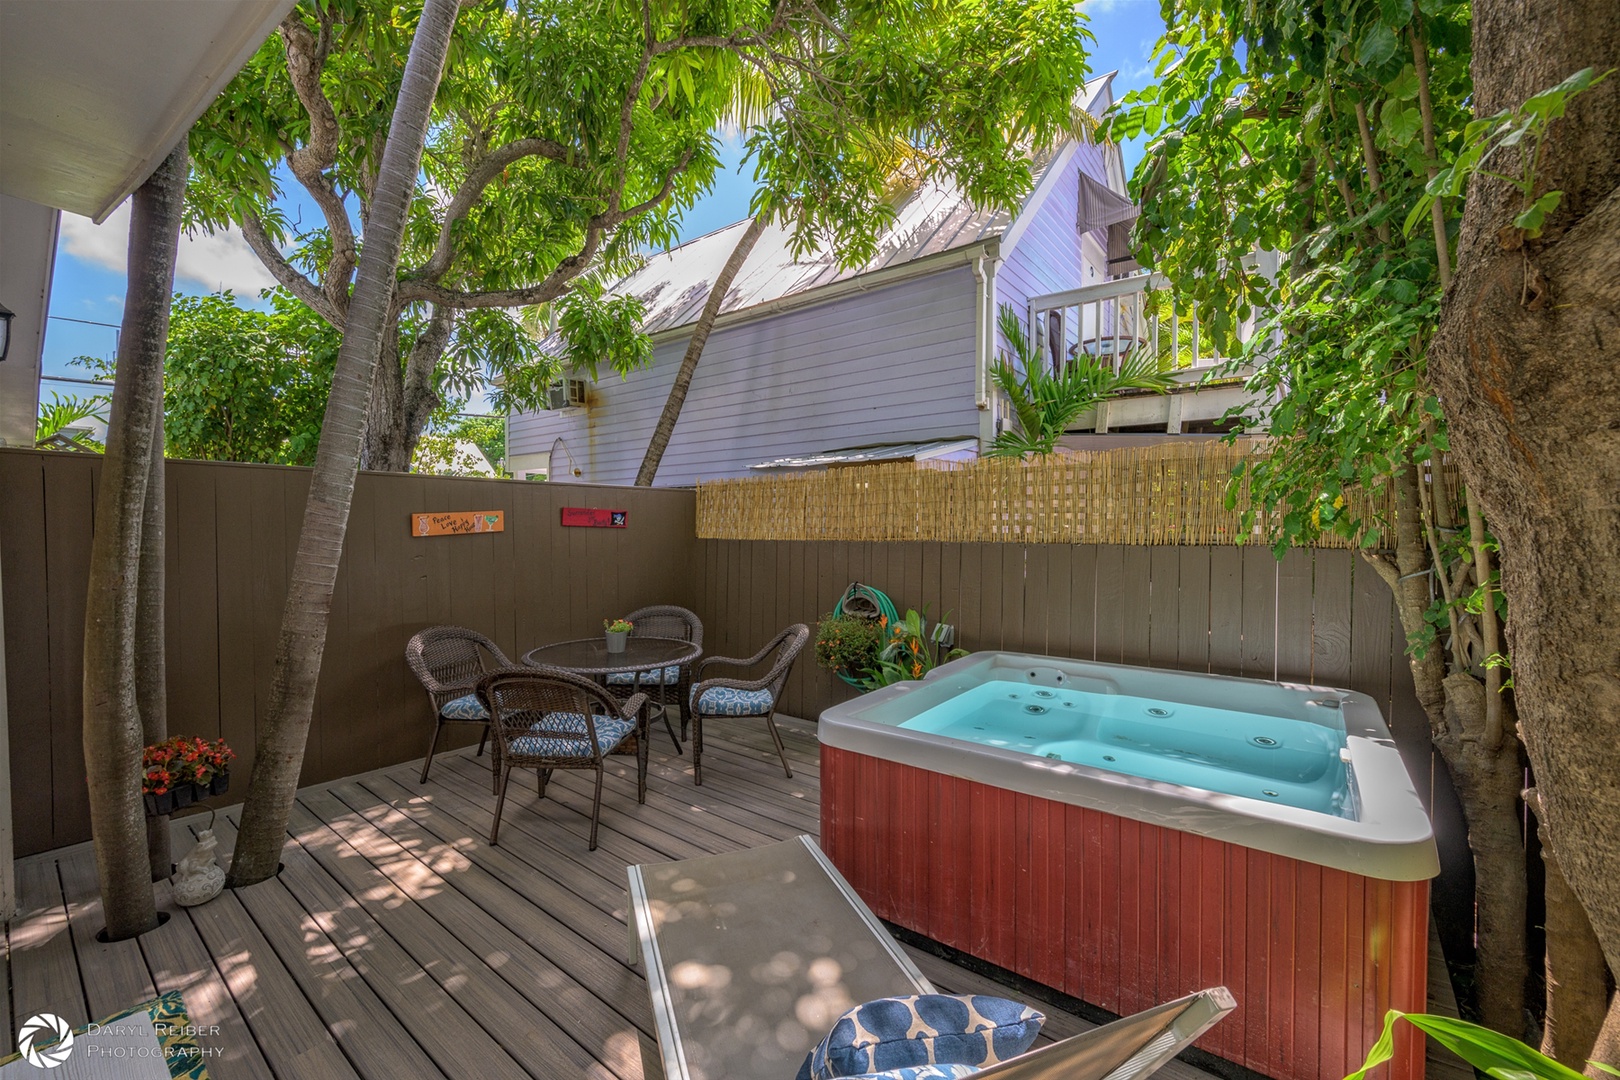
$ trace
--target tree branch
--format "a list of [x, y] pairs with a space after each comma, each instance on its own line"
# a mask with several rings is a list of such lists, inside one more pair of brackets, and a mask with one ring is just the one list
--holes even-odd
[[659, 191], [646, 200], [629, 208], [605, 211], [586, 222], [584, 242], [578, 252], [561, 260], [551, 273], [539, 283], [524, 288], [483, 292], [466, 292], [440, 286], [434, 282], [420, 279], [401, 280], [396, 294], [400, 302], [423, 301], [462, 310], [529, 306], [555, 299], [567, 291], [567, 284], [586, 269], [599, 248], [605, 233], [621, 224], [645, 213], [669, 198], [678, 177], [686, 170], [696, 149], [689, 149], [665, 177]]
[[[287, 153], [288, 168], [308, 191], [326, 218], [332, 248], [322, 288], [331, 311], [347, 313], [349, 281], [358, 262], [358, 251], [345, 203], [326, 172], [335, 162], [343, 134], [336, 115], [321, 86], [321, 74], [332, 44], [332, 26], [330, 14], [322, 14], [320, 35], [312, 34], [296, 10], [283, 21], [281, 27], [290, 81], [310, 121], [310, 133], [305, 145]], [[334, 326], [342, 327], [343, 316], [332, 320]]]
[[[1370, 201], [1374, 207], [1382, 198], [1382, 185], [1377, 153], [1365, 103], [1359, 96], [1355, 101], [1354, 107], [1369, 184]], [[1387, 221], [1381, 221], [1375, 227], [1375, 232], [1380, 242], [1387, 244], [1391, 239], [1390, 229]]]
[[261, 220], [255, 215], [244, 216], [242, 227], [244, 237], [261, 262], [282, 286], [317, 313], [334, 328], [342, 330], [345, 316], [330, 303], [329, 299], [318, 286], [288, 262], [270, 238]]
[[526, 157], [538, 156], [562, 163], [570, 163], [569, 147], [548, 139], [529, 138], [514, 141], [489, 152], [468, 173], [446, 209], [432, 256], [413, 277], [427, 281], [437, 281], [449, 269], [453, 259], [452, 231], [455, 224], [465, 217], [482, 194], [485, 187], [512, 164]]

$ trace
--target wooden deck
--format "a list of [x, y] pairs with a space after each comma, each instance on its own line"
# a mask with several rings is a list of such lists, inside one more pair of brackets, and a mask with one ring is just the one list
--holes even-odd
[[[652, 1025], [643, 975], [626, 963], [626, 865], [735, 849], [818, 831], [818, 754], [811, 725], [788, 721], [784, 731], [796, 777], [786, 781], [763, 730], [736, 730], [708, 740], [705, 787], [692, 786], [688, 757], [675, 757], [661, 732], [655, 733], [647, 804], [636, 805], [632, 762], [617, 758], [604, 793], [599, 849], [588, 853], [589, 774], [559, 772], [540, 801], [528, 772], [513, 780], [498, 849], [484, 842], [493, 805], [487, 764], [464, 750], [437, 758], [428, 784], [417, 784], [418, 764], [407, 764], [305, 789], [295, 805], [283, 872], [277, 879], [223, 895], [200, 908], [180, 909], [158, 888], [169, 922], [135, 941], [103, 945], [93, 935], [102, 926], [92, 852], [83, 844], [18, 861], [19, 916], [7, 927], [10, 1036], [30, 1014], [50, 1010], [78, 1026], [170, 990], [183, 990], [213, 1077], [409, 1080], [420, 1077], [641, 1079]], [[1010, 992], [977, 975], [913, 949], [923, 973], [945, 991]], [[1065, 1037], [1090, 1025], [1043, 1005], [1050, 1018], [1043, 1037]], [[208, 819], [193, 817], [175, 823], [178, 854]], [[1160, 1074], [1166, 1080], [1207, 1080], [1207, 1074], [1176, 1061]], [[232, 840], [234, 808], [215, 824], [225, 848]]]

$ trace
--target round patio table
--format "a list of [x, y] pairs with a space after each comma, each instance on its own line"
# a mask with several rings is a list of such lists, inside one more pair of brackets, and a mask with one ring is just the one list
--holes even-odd
[[579, 675], [591, 676], [649, 671], [665, 667], [688, 663], [701, 655], [701, 647], [681, 639], [634, 636], [627, 638], [624, 652], [608, 653], [603, 635], [592, 638], [571, 640], [538, 647], [523, 654], [522, 661], [525, 665], [556, 667]]
[[[527, 666], [558, 668], [579, 675], [605, 680], [607, 675], [653, 671], [661, 672], [665, 667], [688, 664], [701, 656], [702, 647], [686, 640], [646, 636], [626, 638], [624, 652], [608, 653], [603, 635], [592, 638], [571, 640], [538, 647], [523, 654], [522, 661]], [[661, 678], [649, 685], [648, 689], [657, 688], [656, 701], [649, 696], [649, 704], [657, 704], [678, 754], [683, 752], [669, 717], [664, 683]], [[631, 691], [641, 688], [638, 683]]]

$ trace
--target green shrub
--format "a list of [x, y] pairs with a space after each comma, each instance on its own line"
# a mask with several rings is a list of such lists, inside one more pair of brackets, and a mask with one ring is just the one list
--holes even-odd
[[858, 616], [828, 614], [821, 619], [818, 625], [815, 645], [816, 659], [819, 666], [857, 678], [865, 675], [875, 663], [883, 642], [882, 630], [875, 622]]

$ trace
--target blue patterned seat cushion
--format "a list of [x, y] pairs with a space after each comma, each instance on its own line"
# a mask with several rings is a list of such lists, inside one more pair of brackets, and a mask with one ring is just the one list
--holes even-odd
[[693, 710], [708, 716], [767, 716], [773, 710], [773, 700], [769, 690], [741, 690], [730, 687], [710, 687], [696, 697]]
[[[542, 720], [531, 725], [531, 731], [548, 733], [521, 736], [510, 743], [513, 754], [548, 758], [571, 757], [586, 759], [591, 758], [591, 746], [584, 716], [578, 713], [550, 713]], [[594, 716], [594, 721], [600, 751], [606, 755], [635, 730], [634, 722], [606, 716]]]
[[852, 1077], [843, 1080], [964, 1080], [980, 1071], [976, 1066], [961, 1064], [947, 1064], [907, 1067], [876, 1073], [867, 1073]]
[[988, 996], [931, 994], [880, 999], [860, 1005], [841, 1016], [826, 1037], [811, 1052], [799, 1071], [798, 1080], [832, 1080], [930, 1065], [962, 1065], [982, 1068], [1022, 1054], [1033, 1044], [1045, 1019], [1043, 1014], [1016, 1002]]
[[[606, 680], [608, 684], [626, 686], [635, 684], [639, 678], [639, 685], [657, 685], [660, 681], [660, 672], [654, 669], [635, 673], [625, 672], [609, 674]], [[663, 668], [661, 678], [663, 685], [671, 686], [679, 684], [681, 669], [678, 665]]]
[[489, 713], [484, 705], [475, 694], [467, 694], [445, 703], [440, 710], [440, 714], [444, 719], [451, 720], [478, 721], [489, 719]]

